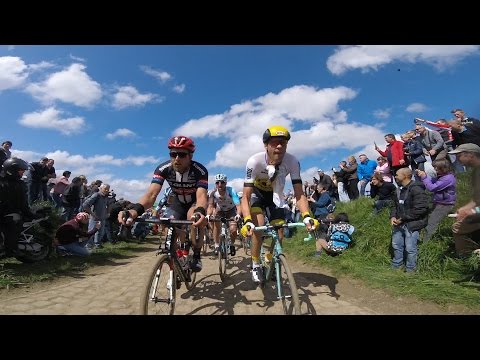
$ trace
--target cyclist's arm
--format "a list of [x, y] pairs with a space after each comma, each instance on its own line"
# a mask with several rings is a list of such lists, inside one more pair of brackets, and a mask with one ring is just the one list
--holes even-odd
[[[151, 183], [145, 194], [141, 198], [138, 203], [140, 205], [145, 209], [152, 207], [157, 197], [161, 191], [162, 185], [155, 183]], [[130, 217], [134, 219], [138, 217], [138, 211], [133, 208], [127, 210], [129, 213]], [[123, 218], [123, 211], [120, 211], [118, 215], [118, 222], [121, 224], [125, 224], [125, 220]]]
[[244, 184], [243, 192], [243, 196], [241, 200], [241, 211], [243, 215], [244, 218], [251, 217], [250, 206], [250, 201], [253, 191], [253, 186], [245, 186]]
[[303, 214], [310, 211], [309, 205], [306, 197], [304, 193], [303, 192], [302, 184], [300, 183], [295, 183], [297, 184], [293, 184], [293, 188], [296, 201], [296, 205], [300, 212]]
[[207, 215], [213, 215], [214, 213], [215, 207], [214, 196], [213, 191], [208, 198], [208, 204]]

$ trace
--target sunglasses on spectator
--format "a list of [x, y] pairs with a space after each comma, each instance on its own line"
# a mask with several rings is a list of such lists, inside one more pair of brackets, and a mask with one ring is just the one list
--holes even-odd
[[189, 154], [185, 152], [170, 152], [170, 157], [172, 158], [176, 158], [177, 156], [181, 158], [184, 158]]
[[217, 181], [216, 183], [217, 185], [222, 184], [226, 184], [226, 182], [222, 181]]

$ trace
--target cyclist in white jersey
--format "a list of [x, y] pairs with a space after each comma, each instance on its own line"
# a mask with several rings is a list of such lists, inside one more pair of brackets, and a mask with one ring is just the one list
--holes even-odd
[[[217, 174], [215, 177], [215, 184], [216, 188], [209, 194], [209, 202], [207, 212], [207, 218], [215, 216], [229, 218], [233, 218], [236, 220], [229, 223], [230, 236], [231, 240], [230, 253], [233, 257], [236, 252], [235, 246], [234, 246], [237, 235], [237, 223], [241, 217], [241, 211], [240, 200], [237, 194], [233, 188], [229, 186], [226, 186], [227, 182], [227, 176], [224, 174]], [[215, 245], [215, 255], [217, 255], [219, 250], [219, 238], [221, 226], [221, 223], [215, 222], [213, 224], [213, 237]]]
[[[243, 236], [252, 236], [252, 278], [255, 283], [260, 283], [263, 277], [260, 259], [260, 251], [263, 239], [252, 230], [256, 227], [265, 225], [265, 214], [271, 225], [285, 223], [285, 218], [283, 192], [287, 175], [290, 175], [298, 209], [300, 210], [308, 231], [314, 230], [319, 224], [310, 211], [308, 203], [303, 191], [300, 173], [300, 165], [296, 157], [286, 152], [287, 144], [291, 137], [289, 131], [281, 126], [272, 126], [266, 130], [263, 136], [265, 151], [255, 154], [248, 159], [246, 167], [246, 173], [241, 204], [244, 219], [241, 231]], [[279, 229], [279, 236], [281, 242], [283, 238], [283, 229]]]

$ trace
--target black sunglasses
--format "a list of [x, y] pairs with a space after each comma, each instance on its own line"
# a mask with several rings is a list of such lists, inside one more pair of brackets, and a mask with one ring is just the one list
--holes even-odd
[[226, 182], [222, 181], [218, 181], [216, 182], [217, 186], [219, 184], [226, 184]]
[[181, 152], [170, 152], [170, 157], [172, 158], [176, 158], [177, 156], [181, 158], [185, 158], [188, 154], [189, 153]]

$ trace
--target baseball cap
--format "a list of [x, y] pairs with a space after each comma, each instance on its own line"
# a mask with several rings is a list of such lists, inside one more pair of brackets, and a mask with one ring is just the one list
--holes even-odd
[[321, 169], [318, 169], [317, 172], [325, 172]]
[[463, 110], [458, 108], [456, 109], [451, 110], [451, 113], [454, 113], [458, 111], [462, 111], [463, 113]]
[[42, 157], [41, 160], [42, 161], [48, 160], [48, 157]]
[[477, 145], [472, 143], [466, 143], [460, 145], [455, 149], [451, 151], [447, 152], [450, 154], [455, 154], [463, 152], [472, 152], [479, 153], [480, 155], [480, 146]]

